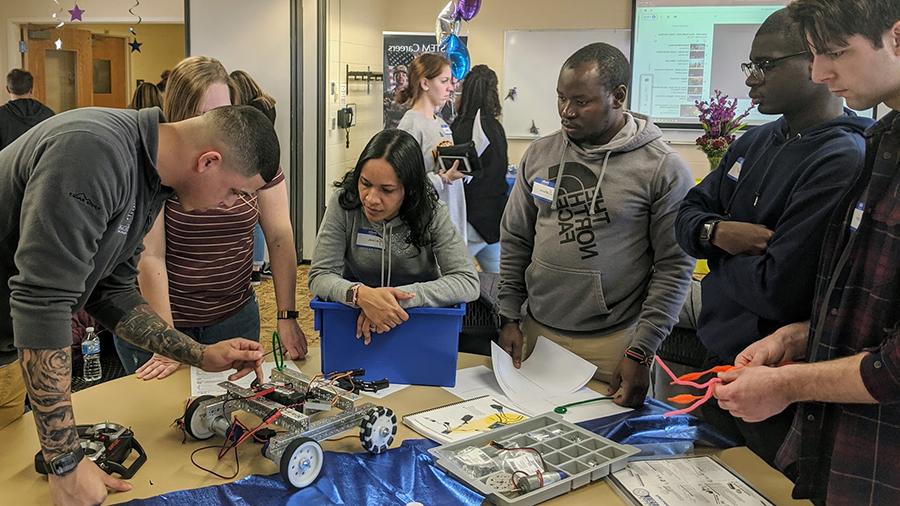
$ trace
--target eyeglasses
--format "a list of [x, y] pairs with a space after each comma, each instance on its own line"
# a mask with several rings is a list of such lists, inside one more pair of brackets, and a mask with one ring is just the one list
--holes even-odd
[[750, 62], [740, 64], [741, 69], [746, 76], [759, 80], [763, 80], [765, 77], [765, 72], [774, 68], [778, 62], [794, 57], [809, 54], [809, 50], [796, 53], [776, 58], [764, 60], [757, 62], [750, 61]]

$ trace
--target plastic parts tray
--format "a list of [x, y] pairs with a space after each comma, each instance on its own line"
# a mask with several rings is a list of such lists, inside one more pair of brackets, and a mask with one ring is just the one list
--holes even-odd
[[[604, 477], [625, 467], [629, 457], [638, 454], [640, 450], [632, 446], [619, 444], [563, 420], [560, 414], [546, 413], [511, 426], [497, 429], [455, 443], [443, 445], [429, 450], [439, 467], [482, 494], [493, 504], [503, 505], [529, 506], [551, 499]], [[561, 471], [567, 474], [566, 478], [526, 493], [503, 491], [495, 486], [499, 476], [501, 482], [507, 482], [510, 476], [502, 470], [478, 478], [462, 468], [453, 457], [470, 447], [478, 447], [490, 455], [491, 451], [498, 452], [489, 446], [493, 440], [507, 447], [533, 448], [540, 453], [547, 466], [546, 471]]]

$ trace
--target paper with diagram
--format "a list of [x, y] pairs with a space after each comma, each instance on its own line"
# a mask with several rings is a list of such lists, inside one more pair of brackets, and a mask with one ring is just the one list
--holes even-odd
[[465, 439], [476, 434], [523, 421], [528, 417], [511, 406], [509, 400], [501, 395], [487, 395], [462, 401], [414, 413], [404, 416], [403, 423], [422, 435], [440, 443], [451, 443]]

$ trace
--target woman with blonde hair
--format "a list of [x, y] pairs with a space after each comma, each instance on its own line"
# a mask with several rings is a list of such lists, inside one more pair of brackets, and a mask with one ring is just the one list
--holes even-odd
[[[169, 199], [144, 240], [145, 249], [141, 257], [138, 278], [142, 294], [154, 310], [179, 330], [206, 344], [237, 336], [259, 341], [260, 314], [250, 279], [254, 228], [258, 221], [264, 230], [271, 257], [278, 313], [277, 327], [282, 343], [290, 358], [295, 359], [306, 355], [306, 339], [296, 321], [296, 255], [292, 229], [288, 212], [288, 196], [283, 172], [279, 169], [275, 177], [255, 194], [242, 194], [235, 206], [205, 210], [188, 210], [175, 198]], [[196, 56], [182, 60], [170, 73], [164, 103], [164, 113], [169, 121], [177, 121], [196, 116], [216, 107], [232, 104], [233, 91], [228, 73], [219, 61], [208, 57]], [[117, 351], [127, 371], [136, 373], [142, 379], [163, 378], [176, 370], [179, 364], [159, 355], [152, 355], [116, 338]]]
[[143, 82], [136, 88], [128, 108], [136, 110], [152, 107], [162, 107], [163, 103], [162, 96], [159, 90], [155, 84], [147, 82]]
[[448, 169], [444, 169], [439, 166], [437, 158], [437, 147], [453, 145], [453, 134], [446, 122], [435, 112], [447, 102], [454, 90], [449, 60], [440, 54], [432, 53], [425, 53], [416, 57], [410, 64], [408, 86], [399, 92], [398, 101], [411, 104], [411, 109], [405, 113], [397, 128], [408, 132], [418, 141], [423, 152], [423, 157], [428, 178], [438, 193], [441, 200], [447, 204], [451, 220], [465, 243], [467, 236], [467, 229], [465, 195], [462, 180], [466, 176], [458, 170], [458, 160]]

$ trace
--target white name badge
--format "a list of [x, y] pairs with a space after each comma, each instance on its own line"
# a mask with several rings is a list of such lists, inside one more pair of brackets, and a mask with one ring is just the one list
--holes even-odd
[[533, 183], [531, 193], [534, 198], [541, 200], [545, 202], [551, 203], [553, 198], [555, 186], [555, 182], [540, 178], [536, 178]]
[[850, 229], [854, 232], [857, 230], [861, 222], [864, 212], [864, 202], [858, 202], [852, 214], [850, 225]]
[[373, 230], [367, 229], [359, 229], [357, 233], [356, 244], [359, 247], [374, 249], [383, 249], [383, 238], [378, 233]]
[[739, 157], [734, 163], [728, 173], [727, 172], [728, 177], [735, 181], [738, 181], [742, 168], [742, 164], [744, 160], [744, 157]]
[[452, 138], [452, 131], [450, 127], [445, 123], [441, 125], [441, 132], [443, 137], [448, 137]]

